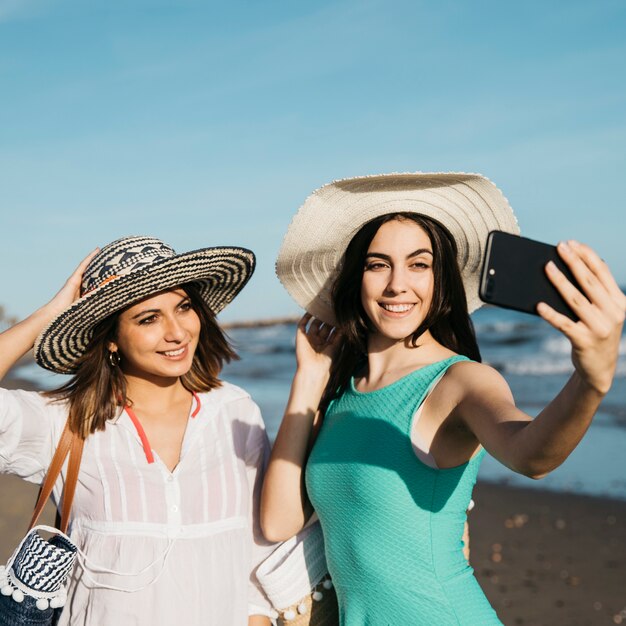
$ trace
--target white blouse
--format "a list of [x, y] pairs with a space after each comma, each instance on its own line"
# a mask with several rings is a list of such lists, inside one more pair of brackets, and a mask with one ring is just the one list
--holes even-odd
[[[60, 624], [99, 626], [161, 625], [166, 626], [246, 625], [249, 614], [272, 615], [271, 607], [256, 581], [255, 568], [274, 548], [263, 540], [257, 522], [262, 477], [270, 448], [259, 409], [244, 390], [226, 382], [220, 388], [196, 396], [189, 416], [179, 463], [171, 473], [151, 448], [140, 425], [125, 410], [103, 430], [88, 437], [85, 444], [72, 511], [70, 535], [84, 555], [76, 562]], [[29, 481], [41, 484], [67, 417], [67, 404], [53, 402], [36, 392], [0, 390], [0, 472], [15, 474]], [[53, 496], [58, 503], [64, 474], [57, 482]]]

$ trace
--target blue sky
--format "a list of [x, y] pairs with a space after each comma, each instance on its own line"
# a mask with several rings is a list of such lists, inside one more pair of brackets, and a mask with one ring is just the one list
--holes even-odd
[[10, 313], [23, 317], [53, 294], [80, 259], [91, 249], [126, 234], [155, 234], [181, 251], [212, 245], [243, 245], [257, 252], [259, 269], [244, 292], [220, 317], [227, 321], [292, 314], [298, 311], [273, 274], [274, 259], [292, 214], [312, 190], [336, 178], [393, 171], [477, 171], [491, 178], [509, 198], [526, 236], [552, 242], [572, 236], [596, 246], [622, 284], [626, 284], [626, 212], [623, 187], [626, 171], [626, 6], [623, 1], [432, 2], [377, 0], [302, 3], [282, 1], [230, 2], [170, 1], [0, 0], [0, 128], [1, 302]]

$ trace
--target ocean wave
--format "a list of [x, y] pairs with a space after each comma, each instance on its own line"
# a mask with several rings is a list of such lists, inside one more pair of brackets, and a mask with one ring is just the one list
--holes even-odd
[[262, 367], [263, 366], [253, 367], [242, 367], [230, 366], [224, 369], [224, 378], [228, 380], [235, 380], [240, 381], [236, 384], [241, 384], [245, 389], [247, 382], [263, 380], [267, 381], [274, 380], [284, 380], [289, 381], [291, 377], [291, 371], [286, 369]]
[[569, 341], [566, 337], [562, 336], [557, 336], [545, 340], [542, 344], [542, 349], [546, 352], [551, 354], [560, 355], [569, 355], [571, 351], [571, 345]]
[[526, 375], [552, 375], [567, 374], [573, 372], [573, 366], [570, 359], [552, 359], [548, 360], [540, 359], [534, 360], [524, 360], [508, 362], [501, 365], [501, 369], [505, 374]]
[[289, 345], [290, 346], [275, 344], [258, 344], [256, 345], [247, 345], [244, 347], [239, 347], [241, 353], [247, 353], [257, 355], [293, 354], [295, 354], [295, 346]]
[[[545, 340], [542, 344], [542, 349], [547, 353], [559, 355], [569, 355], [571, 351], [571, 345], [568, 339], [563, 336], [556, 336]], [[626, 336], [623, 336], [620, 341], [619, 346], [619, 356], [626, 356]]]
[[536, 329], [537, 325], [525, 322], [509, 321], [492, 321], [488, 322], [474, 322], [474, 327], [477, 335], [483, 335], [488, 333], [509, 334], [513, 334], [521, 332], [526, 333]]
[[484, 334], [477, 337], [479, 345], [502, 346], [510, 346], [521, 345], [533, 341], [534, 337], [528, 335], [512, 334], [502, 336], [494, 334]]
[[[501, 363], [493, 366], [498, 370], [506, 374], [525, 375], [557, 375], [570, 374], [574, 369], [570, 359], [553, 359], [542, 359], [524, 360]], [[626, 359], [619, 359], [615, 374], [615, 378], [626, 378]]]

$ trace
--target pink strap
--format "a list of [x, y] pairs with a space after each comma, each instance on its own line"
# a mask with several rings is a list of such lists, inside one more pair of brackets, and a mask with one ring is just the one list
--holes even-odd
[[146, 434], [144, 429], [133, 410], [129, 405], [126, 405], [125, 409], [136, 429], [141, 441], [148, 464], [154, 463], [154, 456]]
[[[130, 405], [126, 405], [125, 409], [131, 420], [140, 438], [148, 464], [154, 463], [154, 456], [148, 439], [144, 429], [141, 423], [132, 409]], [[201, 409], [201, 404], [200, 399], [196, 392], [192, 392], [196, 405], [190, 417], [194, 419]]]

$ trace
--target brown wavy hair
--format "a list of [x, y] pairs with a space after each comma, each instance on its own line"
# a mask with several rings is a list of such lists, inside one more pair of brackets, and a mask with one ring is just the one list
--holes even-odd
[[427, 233], [433, 249], [434, 290], [430, 309], [421, 324], [411, 335], [411, 344], [416, 347], [423, 332], [430, 331], [433, 338], [448, 349], [480, 363], [481, 357], [472, 322], [469, 316], [465, 291], [458, 264], [456, 243], [452, 235], [442, 224], [428, 217], [409, 212], [398, 212], [384, 215], [374, 219], [364, 225], [356, 234], [347, 247], [342, 266], [332, 288], [332, 298], [337, 330], [340, 334], [338, 350], [332, 364], [329, 381], [322, 398], [320, 409], [323, 413], [333, 399], [341, 395], [346, 389], [352, 376], [367, 364], [367, 335], [373, 329], [361, 301], [361, 285], [367, 251], [375, 235], [383, 224], [395, 220], [413, 221]]
[[[120, 408], [129, 403], [125, 377], [120, 367], [112, 367], [109, 361], [108, 343], [115, 340], [121, 310], [107, 317], [96, 326], [86, 351], [79, 360], [77, 372], [67, 383], [44, 394], [54, 400], [69, 402], [70, 429], [84, 438], [99, 430], [104, 430], [107, 422], [118, 415]], [[224, 364], [239, 358], [227, 337], [218, 324], [213, 313], [202, 297], [197, 283], [188, 283], [180, 286], [189, 297], [192, 307], [200, 318], [201, 326], [199, 340], [190, 370], [180, 378], [182, 383], [188, 391], [205, 392], [221, 386], [218, 376]]]

